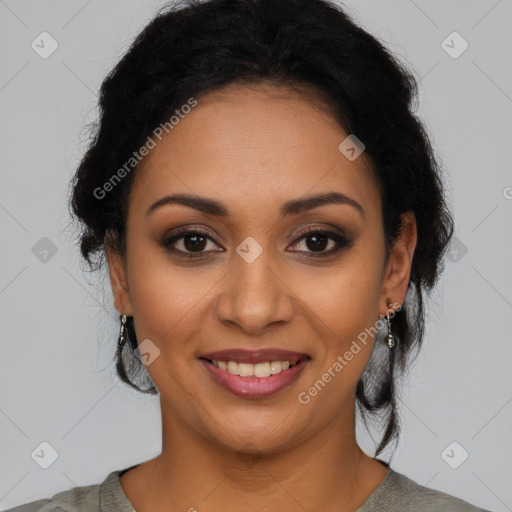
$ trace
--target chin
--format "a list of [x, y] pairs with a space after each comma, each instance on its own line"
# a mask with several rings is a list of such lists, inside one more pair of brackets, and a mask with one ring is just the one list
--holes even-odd
[[219, 424], [211, 425], [209, 436], [214, 440], [232, 451], [251, 454], [276, 453], [290, 447], [298, 441], [298, 433], [304, 430], [306, 425], [302, 426], [288, 414], [272, 414], [272, 418], [267, 421], [263, 418], [260, 410], [255, 410], [253, 415], [245, 415], [243, 419], [232, 418], [228, 423], [224, 421]]

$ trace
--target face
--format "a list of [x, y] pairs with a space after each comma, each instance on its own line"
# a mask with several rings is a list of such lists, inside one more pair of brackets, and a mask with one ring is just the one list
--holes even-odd
[[[268, 85], [245, 87], [232, 85], [199, 98], [198, 103], [147, 155], [137, 170], [129, 202], [126, 259], [107, 250], [111, 281], [117, 311], [133, 316], [139, 344], [144, 340], [152, 355], [147, 370], [159, 391], [166, 417], [206, 438], [236, 450], [250, 442], [263, 452], [294, 446], [334, 423], [353, 422], [354, 389], [369, 359], [375, 341], [372, 335], [360, 336], [386, 313], [388, 300], [400, 305], [405, 297], [416, 237], [413, 217], [404, 216], [404, 233], [386, 261], [380, 194], [364, 153], [352, 162], [337, 148], [348, 135], [325, 111], [293, 91]], [[272, 376], [234, 376], [220, 363], [206, 362], [205, 355], [229, 349], [233, 355], [220, 355], [233, 370], [241, 349], [260, 356], [259, 365], [239, 364], [240, 371]], [[272, 361], [299, 358], [297, 365], [286, 370]], [[194, 200], [187, 205], [168, 196], [187, 195]], [[328, 195], [332, 201], [305, 201], [309, 196]], [[265, 348], [291, 352], [295, 355], [265, 352]]]

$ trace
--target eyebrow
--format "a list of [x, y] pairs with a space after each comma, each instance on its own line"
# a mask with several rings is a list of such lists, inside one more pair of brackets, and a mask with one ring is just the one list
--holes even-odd
[[[326, 205], [331, 204], [336, 204], [349, 205], [355, 208], [361, 215], [364, 219], [365, 212], [362, 206], [355, 200], [339, 192], [331, 192], [311, 195], [287, 201], [280, 207], [280, 213], [282, 217], [294, 215]], [[173, 195], [167, 195], [156, 201], [147, 209], [147, 216], [157, 209], [166, 205], [174, 204], [178, 204], [189, 207], [210, 215], [221, 217], [230, 217], [228, 209], [220, 202], [214, 199], [186, 194], [175, 194]]]

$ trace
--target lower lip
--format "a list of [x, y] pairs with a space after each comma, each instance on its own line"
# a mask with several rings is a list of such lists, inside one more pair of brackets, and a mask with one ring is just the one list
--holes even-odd
[[200, 358], [200, 360], [213, 378], [217, 382], [236, 395], [245, 398], [255, 399], [268, 397], [275, 394], [291, 385], [298, 377], [309, 361], [306, 357], [300, 361], [294, 366], [282, 371], [278, 374], [274, 374], [268, 377], [245, 377], [234, 375], [225, 370], [219, 368], [208, 361]]

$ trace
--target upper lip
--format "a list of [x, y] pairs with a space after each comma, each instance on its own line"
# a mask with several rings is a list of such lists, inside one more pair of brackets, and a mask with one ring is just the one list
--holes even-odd
[[262, 348], [254, 350], [248, 350], [240, 348], [233, 348], [202, 354], [198, 357], [205, 359], [219, 361], [235, 361], [241, 363], [247, 363], [254, 364], [271, 361], [288, 361], [293, 364], [304, 358], [309, 358], [308, 354], [290, 351], [277, 348]]

